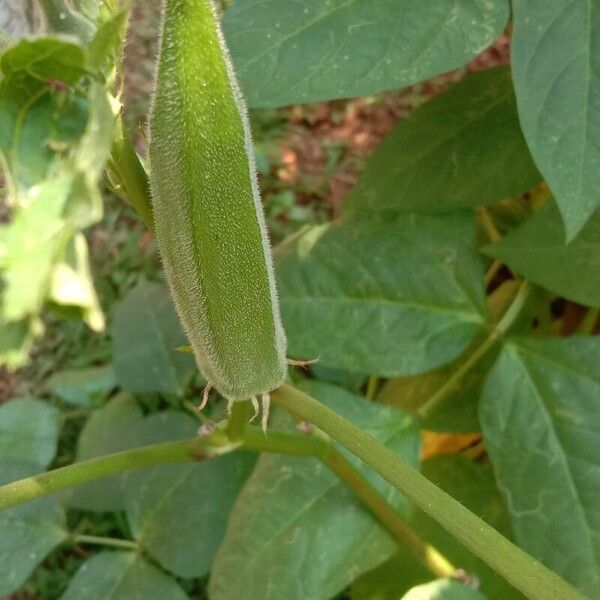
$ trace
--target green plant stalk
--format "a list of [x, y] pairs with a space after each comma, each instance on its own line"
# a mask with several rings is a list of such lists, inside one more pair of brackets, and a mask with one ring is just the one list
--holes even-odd
[[[450, 577], [455, 570], [451, 563], [434, 548], [423, 541], [406, 525], [398, 514], [361, 474], [326, 438], [318, 435], [303, 435], [274, 431], [270, 431], [267, 436], [255, 427], [246, 427], [236, 442], [225, 435], [220, 429], [208, 436], [155, 445], [108, 455], [68, 466], [31, 477], [0, 487], [0, 510], [117, 472], [164, 463], [176, 463], [202, 460], [231, 450], [262, 451], [297, 456], [313, 456], [319, 459], [350, 487], [365, 506], [394, 537], [405, 545], [438, 577]], [[74, 535], [72, 540], [76, 542], [111, 545], [111, 538], [100, 538], [93, 536]], [[135, 542], [116, 540], [120, 546], [129, 548]]]
[[379, 382], [378, 377], [372, 376], [368, 378], [367, 387], [365, 395], [367, 399], [371, 401], [375, 400], [377, 392]]
[[382, 445], [368, 434], [314, 399], [285, 383], [271, 394], [273, 403], [286, 409], [298, 418], [312, 423], [341, 444], [405, 495], [449, 532], [467, 548], [505, 578], [514, 587], [533, 600], [546, 600], [557, 597], [562, 600], [581, 599], [582, 595], [560, 577], [511, 542], [453, 498], [428, 480], [391, 450]]
[[492, 243], [499, 241], [502, 237], [495, 225], [495, 224], [487, 208], [482, 206], [477, 208], [476, 213], [478, 217], [479, 217], [488, 237]]
[[241, 402], [237, 402], [232, 405], [229, 420], [226, 431], [229, 438], [235, 440], [242, 438], [248, 422], [252, 415], [252, 407], [250, 401], [245, 401]]
[[132, 205], [150, 231], [154, 231], [154, 222], [151, 201], [148, 175], [137, 154], [121, 117], [118, 117], [116, 127], [116, 132], [107, 166], [107, 173], [116, 193]]
[[266, 439], [262, 431], [247, 427], [243, 435], [244, 442], [241, 448], [248, 450], [265, 451], [298, 456], [314, 456], [320, 460], [336, 475], [350, 487], [363, 504], [389, 532], [395, 538], [410, 549], [417, 558], [437, 577], [452, 577], [456, 569], [438, 550], [421, 539], [404, 521], [387, 501], [349, 461], [339, 451], [329, 440], [318, 435], [302, 436], [280, 432], [269, 432]]
[[380, 495], [354, 466], [339, 452], [331, 445], [329, 451], [319, 457], [325, 465], [351, 488], [360, 500], [385, 527], [391, 533], [411, 550], [415, 555], [436, 577], [443, 578], [454, 576], [456, 569], [437, 549], [423, 541], [418, 535], [399, 518], [396, 510]]
[[523, 281], [511, 304], [499, 322], [481, 344], [468, 358], [444, 383], [427, 401], [424, 405], [418, 409], [417, 414], [423, 419], [427, 418], [440, 408], [450, 395], [458, 388], [464, 377], [508, 331], [520, 313], [526, 302], [530, 292], [530, 286], [527, 281]]
[[123, 471], [168, 463], [186, 462], [207, 458], [213, 446], [213, 435], [208, 437], [159, 444], [112, 454], [76, 463], [8, 484], [0, 487], [0, 510], [43, 496], [48, 495], [108, 475]]
[[600, 314], [600, 307], [590, 307], [579, 325], [576, 331], [581, 334], [588, 335], [592, 334], [598, 321]]
[[73, 534], [70, 539], [74, 544], [89, 544], [126, 549], [135, 551], [139, 551], [139, 545], [134, 541], [120, 539], [107, 537], [93, 536], [89, 535]]

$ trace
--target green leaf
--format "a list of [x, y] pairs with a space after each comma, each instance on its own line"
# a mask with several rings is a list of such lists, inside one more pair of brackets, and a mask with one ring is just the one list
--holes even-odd
[[188, 597], [175, 581], [147, 562], [140, 556], [132, 552], [115, 551], [98, 554], [87, 560], [80, 568], [70, 583], [60, 600], [129, 600], [187, 600]]
[[505, 263], [528, 279], [566, 298], [585, 305], [600, 306], [600, 286], [598, 282], [598, 273], [600, 269], [600, 212], [596, 213], [573, 241], [568, 244], [564, 242], [562, 221], [556, 204], [552, 201], [532, 215], [525, 223], [498, 242], [483, 249], [485, 253]]
[[50, 300], [64, 307], [76, 308], [80, 311], [83, 318], [91, 329], [98, 332], [103, 331], [105, 326], [105, 321], [96, 292], [94, 288], [92, 276], [90, 270], [88, 246], [85, 236], [78, 231], [71, 239], [65, 250], [63, 257], [54, 266], [52, 277], [51, 288], [49, 296]]
[[25, 363], [33, 340], [31, 328], [31, 324], [26, 320], [11, 323], [7, 323], [0, 321], [0, 363], [12, 370], [17, 368]]
[[[143, 420], [142, 412], [132, 397], [126, 394], [120, 394], [102, 408], [94, 411], [87, 421], [79, 437], [77, 447], [77, 460], [81, 461], [111, 453], [129, 449], [140, 445], [136, 434]], [[65, 503], [72, 508], [93, 511], [108, 511], [123, 510], [125, 502], [122, 473], [92, 481], [71, 490], [65, 495]]]
[[96, 222], [102, 216], [102, 200], [97, 187], [97, 180], [110, 151], [115, 118], [107, 93], [101, 85], [88, 81], [84, 51], [80, 46], [64, 40], [49, 38], [23, 40], [6, 50], [0, 58], [0, 65], [5, 76], [0, 82], [0, 152], [7, 180], [12, 220], [0, 230], [1, 305], [0, 316], [11, 337], [1, 357], [14, 368], [23, 364], [34, 334], [40, 334], [39, 314], [46, 300], [78, 309], [93, 330], [103, 330], [104, 320], [92, 283], [85, 239], [77, 230]]
[[[47, 65], [43, 62], [28, 64], [30, 56], [12, 55], [25, 41], [7, 51], [2, 57], [2, 66], [5, 76], [0, 85], [0, 150], [6, 166], [6, 174], [14, 194], [18, 196], [25, 196], [28, 189], [44, 180], [62, 159], [67, 150], [71, 149], [83, 135], [89, 116], [89, 106], [83, 93], [79, 91], [70, 93], [54, 91], [47, 81], [60, 81], [67, 85], [74, 84], [82, 74], [77, 63], [72, 68], [61, 63]], [[81, 52], [79, 47], [64, 43], [67, 50]], [[22, 68], [37, 69], [34, 77]], [[42, 57], [44, 47], [36, 48]], [[8, 68], [15, 70], [11, 77], [7, 72]]]
[[40, 83], [44, 83], [49, 79], [59, 80], [68, 85], [74, 85], [86, 72], [86, 58], [83, 48], [79, 45], [63, 39], [47, 37], [46, 38], [23, 39], [10, 48], [4, 51], [0, 58], [0, 68], [6, 80], [17, 74], [26, 74]]
[[408, 210], [430, 213], [445, 212], [467, 207], [490, 204], [525, 191], [540, 181], [541, 177], [531, 159], [519, 126], [509, 69], [502, 67], [480, 72], [470, 76], [416, 110], [407, 118], [401, 121], [384, 139], [369, 159], [365, 170], [344, 205], [345, 212], [384, 212]]
[[[377, 566], [393, 553], [396, 544], [347, 487], [316, 459], [267, 455], [260, 456], [256, 468], [236, 501], [223, 542], [216, 557], [209, 586], [211, 600], [237, 599], [242, 589], [245, 600], [329, 598], [342, 590], [361, 573]], [[414, 464], [418, 462], [419, 438], [411, 420], [401, 412], [372, 404], [340, 388], [314, 381], [300, 383], [300, 388], [314, 396], [362, 427]], [[408, 505], [403, 497], [353, 458], [348, 457], [403, 516], [408, 513]]]
[[[164, 465], [129, 474], [126, 480], [126, 513], [133, 535], [146, 552], [163, 567], [181, 577], [199, 577], [205, 575], [209, 570], [222, 539], [233, 502], [255, 463], [255, 455], [240, 452], [198, 463], [175, 465]], [[198, 427], [197, 422], [182, 413], [167, 411], [147, 418], [142, 427], [143, 444], [149, 444], [196, 436]]]
[[242, 87], [249, 104], [254, 107], [274, 106], [364, 95], [405, 87], [438, 74], [461, 66], [483, 50], [500, 35], [508, 20], [508, 3], [503, 0], [441, 0], [431, 3], [414, 0], [346, 0], [342, 1], [302, 0], [293, 3], [269, 0], [237, 0], [227, 11], [223, 20], [223, 28]]
[[63, 253], [72, 232], [66, 227], [63, 217], [74, 180], [71, 174], [45, 182], [33, 191], [30, 204], [16, 211], [13, 222], [7, 225], [0, 246], [0, 265], [2, 269], [1, 312], [6, 321], [19, 321], [40, 311], [50, 287], [50, 281], [55, 263]]
[[[48, 496], [0, 512], [0, 596], [5, 597], [20, 588], [42, 560], [67, 537], [64, 512], [58, 504], [56, 497]], [[0, 484], [6, 484], [39, 472], [39, 465], [22, 462], [17, 463], [5, 462], [7, 459], [2, 448], [2, 461], [0, 465]], [[1, 416], [0, 425], [2, 424], [4, 415]]]
[[470, 588], [455, 580], [449, 579], [439, 579], [429, 583], [417, 586], [412, 589], [402, 597], [402, 600], [485, 600], [485, 596], [475, 589]]
[[101, 72], [110, 71], [119, 60], [126, 31], [131, 3], [132, 1], [128, 0], [123, 8], [114, 12], [107, 20], [100, 25], [89, 45], [89, 62], [91, 66]]
[[117, 380], [122, 388], [132, 392], [156, 392], [182, 394], [196, 370], [192, 355], [186, 353], [178, 352], [177, 348], [188, 344], [167, 289], [163, 285], [142, 281], [117, 304], [114, 311], [111, 329], [113, 340], [113, 354]]
[[486, 445], [500, 486], [507, 500], [517, 541], [527, 551], [591, 597], [600, 596], [600, 522], [598, 518], [598, 498], [600, 494], [600, 415], [597, 404], [600, 394], [600, 342], [596, 337], [577, 337], [562, 339], [518, 337], [506, 344], [484, 387], [480, 407], [480, 415]]
[[[422, 468], [423, 474], [429, 479], [507, 537], [512, 538], [508, 513], [496, 485], [490, 465], [475, 463], [462, 456], [453, 455], [437, 456], [423, 463]], [[486, 564], [469, 552], [437, 523], [420, 511], [415, 513], [413, 526], [426, 541], [434, 546], [458, 568], [464, 569], [469, 576], [477, 578], [481, 584], [481, 592], [492, 598], [501, 598], [505, 600], [523, 598]]]
[[514, 30], [511, 47], [511, 61], [521, 124], [535, 161], [554, 193], [566, 226], [567, 238], [572, 240], [600, 204], [600, 124], [598, 120], [597, 101], [600, 91], [600, 56], [597, 50], [600, 39], [600, 5], [592, 0], [520, 0], [514, 3]]
[[[398, 407], [420, 419], [420, 427], [434, 431], [461, 433], [479, 432], [481, 429], [478, 416], [478, 403], [484, 381], [489, 370], [493, 364], [498, 352], [498, 348], [493, 348], [469, 370], [460, 381], [460, 385], [450, 391], [443, 404], [427, 418], [421, 419], [418, 414], [418, 410], [437, 393], [452, 375], [469, 359], [471, 355], [483, 342], [488, 333], [477, 337], [469, 350], [453, 362], [426, 373], [409, 377], [389, 379], [384, 385], [376, 399], [381, 403]], [[506, 280], [487, 297], [488, 311], [492, 325], [498, 322], [514, 298], [520, 286], [516, 280]], [[529, 330], [532, 319], [524, 313], [512, 326], [511, 331], [518, 331], [525, 328]]]
[[[428, 430], [459, 433], [470, 433], [480, 431], [477, 413], [478, 409], [477, 404], [484, 379], [492, 361], [487, 360], [478, 364], [468, 372], [461, 382], [460, 388], [450, 395], [439, 412], [435, 412], [432, 416], [420, 422], [422, 427]], [[387, 405], [395, 406], [417, 416], [417, 410], [426, 403], [461, 365], [466, 359], [466, 357], [432, 371], [411, 377], [390, 379], [385, 384], [377, 398], [378, 402]]]
[[462, 353], [485, 324], [486, 314], [482, 267], [475, 251], [473, 216], [468, 214], [433, 216], [403, 213], [384, 219], [375, 217], [308, 228], [278, 248], [277, 267], [283, 317], [288, 337], [288, 353], [294, 357], [310, 359], [318, 357], [325, 366], [382, 376], [411, 375], [430, 370], [452, 360]]
[[10, 401], [0, 406], [0, 461], [23, 461], [38, 465], [41, 469], [47, 467], [52, 461], [56, 453], [60, 424], [60, 417], [58, 412], [55, 408], [44, 402], [33, 398], [22, 398]]
[[45, 388], [65, 402], [77, 406], [92, 406], [96, 398], [105, 396], [117, 386], [113, 367], [109, 365], [105, 366], [63, 370], [53, 373], [45, 383]]

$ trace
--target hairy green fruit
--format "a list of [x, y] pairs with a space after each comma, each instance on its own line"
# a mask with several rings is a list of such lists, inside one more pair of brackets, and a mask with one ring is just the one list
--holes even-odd
[[281, 324], [270, 250], [256, 177], [249, 125], [212, 2], [208, 0], [165, 0], [162, 36], [153, 106], [150, 118], [150, 148], [151, 184], [156, 235], [176, 307], [190, 340], [199, 368], [209, 383], [230, 401], [244, 400], [273, 390], [283, 382], [286, 374], [285, 335]]

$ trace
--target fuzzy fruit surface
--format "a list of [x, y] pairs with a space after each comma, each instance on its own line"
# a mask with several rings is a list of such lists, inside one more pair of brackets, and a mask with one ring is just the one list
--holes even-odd
[[246, 113], [212, 4], [209, 0], [166, 0], [163, 9], [162, 35], [150, 124], [150, 146], [151, 186], [156, 235], [167, 277], [179, 315], [191, 343], [199, 369], [208, 381], [228, 400], [242, 400], [274, 389], [282, 383], [286, 375], [285, 336], [281, 323], [270, 250], [256, 178], [250, 133]]

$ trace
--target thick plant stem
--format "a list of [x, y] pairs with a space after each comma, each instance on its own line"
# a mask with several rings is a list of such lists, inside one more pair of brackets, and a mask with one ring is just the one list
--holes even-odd
[[530, 287], [528, 281], [523, 281], [513, 301], [499, 322], [485, 339], [468, 358], [445, 382], [417, 412], [420, 417], [424, 419], [432, 415], [459, 386], [465, 376], [488, 352], [505, 334], [517, 318], [526, 302], [530, 292]]
[[[159, 444], [113, 454], [75, 464], [25, 479], [0, 487], [0, 510], [116, 472], [165, 463], [176, 463], [202, 460], [235, 449], [267, 452], [297, 456], [313, 456], [319, 459], [350, 487], [365, 506], [394, 537], [406, 546], [438, 577], [449, 577], [456, 570], [437, 550], [420, 539], [404, 522], [398, 514], [352, 464], [322, 435], [302, 435], [284, 432], [270, 431], [267, 436], [255, 427], [244, 427], [242, 431], [236, 428], [236, 438], [232, 439], [219, 430], [207, 436], [163, 444]], [[79, 543], [92, 543], [125, 547], [135, 547], [135, 542], [131, 542], [91, 536], [75, 535], [72, 540]], [[235, 403], [239, 406], [234, 419], [247, 419], [249, 412], [243, 403]], [[226, 431], [230, 430], [231, 420]]]
[[313, 398], [285, 384], [272, 393], [272, 402], [286, 409], [298, 418], [312, 423], [325, 432], [354, 454], [405, 495], [442, 526], [466, 547], [485, 562], [530, 599], [541, 600], [556, 598], [567, 600], [584, 598], [573, 587], [504, 537], [481, 519], [428, 480], [391, 450], [382, 445], [369, 435]]
[[250, 401], [245, 401], [243, 402], [235, 402], [232, 407], [227, 428], [227, 434], [230, 439], [237, 440], [241, 438], [252, 415], [252, 409]]
[[203, 459], [209, 456], [209, 452], [212, 446], [210, 437], [159, 444], [112, 454], [73, 464], [14, 482], [0, 487], [0, 510], [43, 496], [51, 494], [83, 483], [122, 471], [152, 466], [158, 464], [184, 462]]

